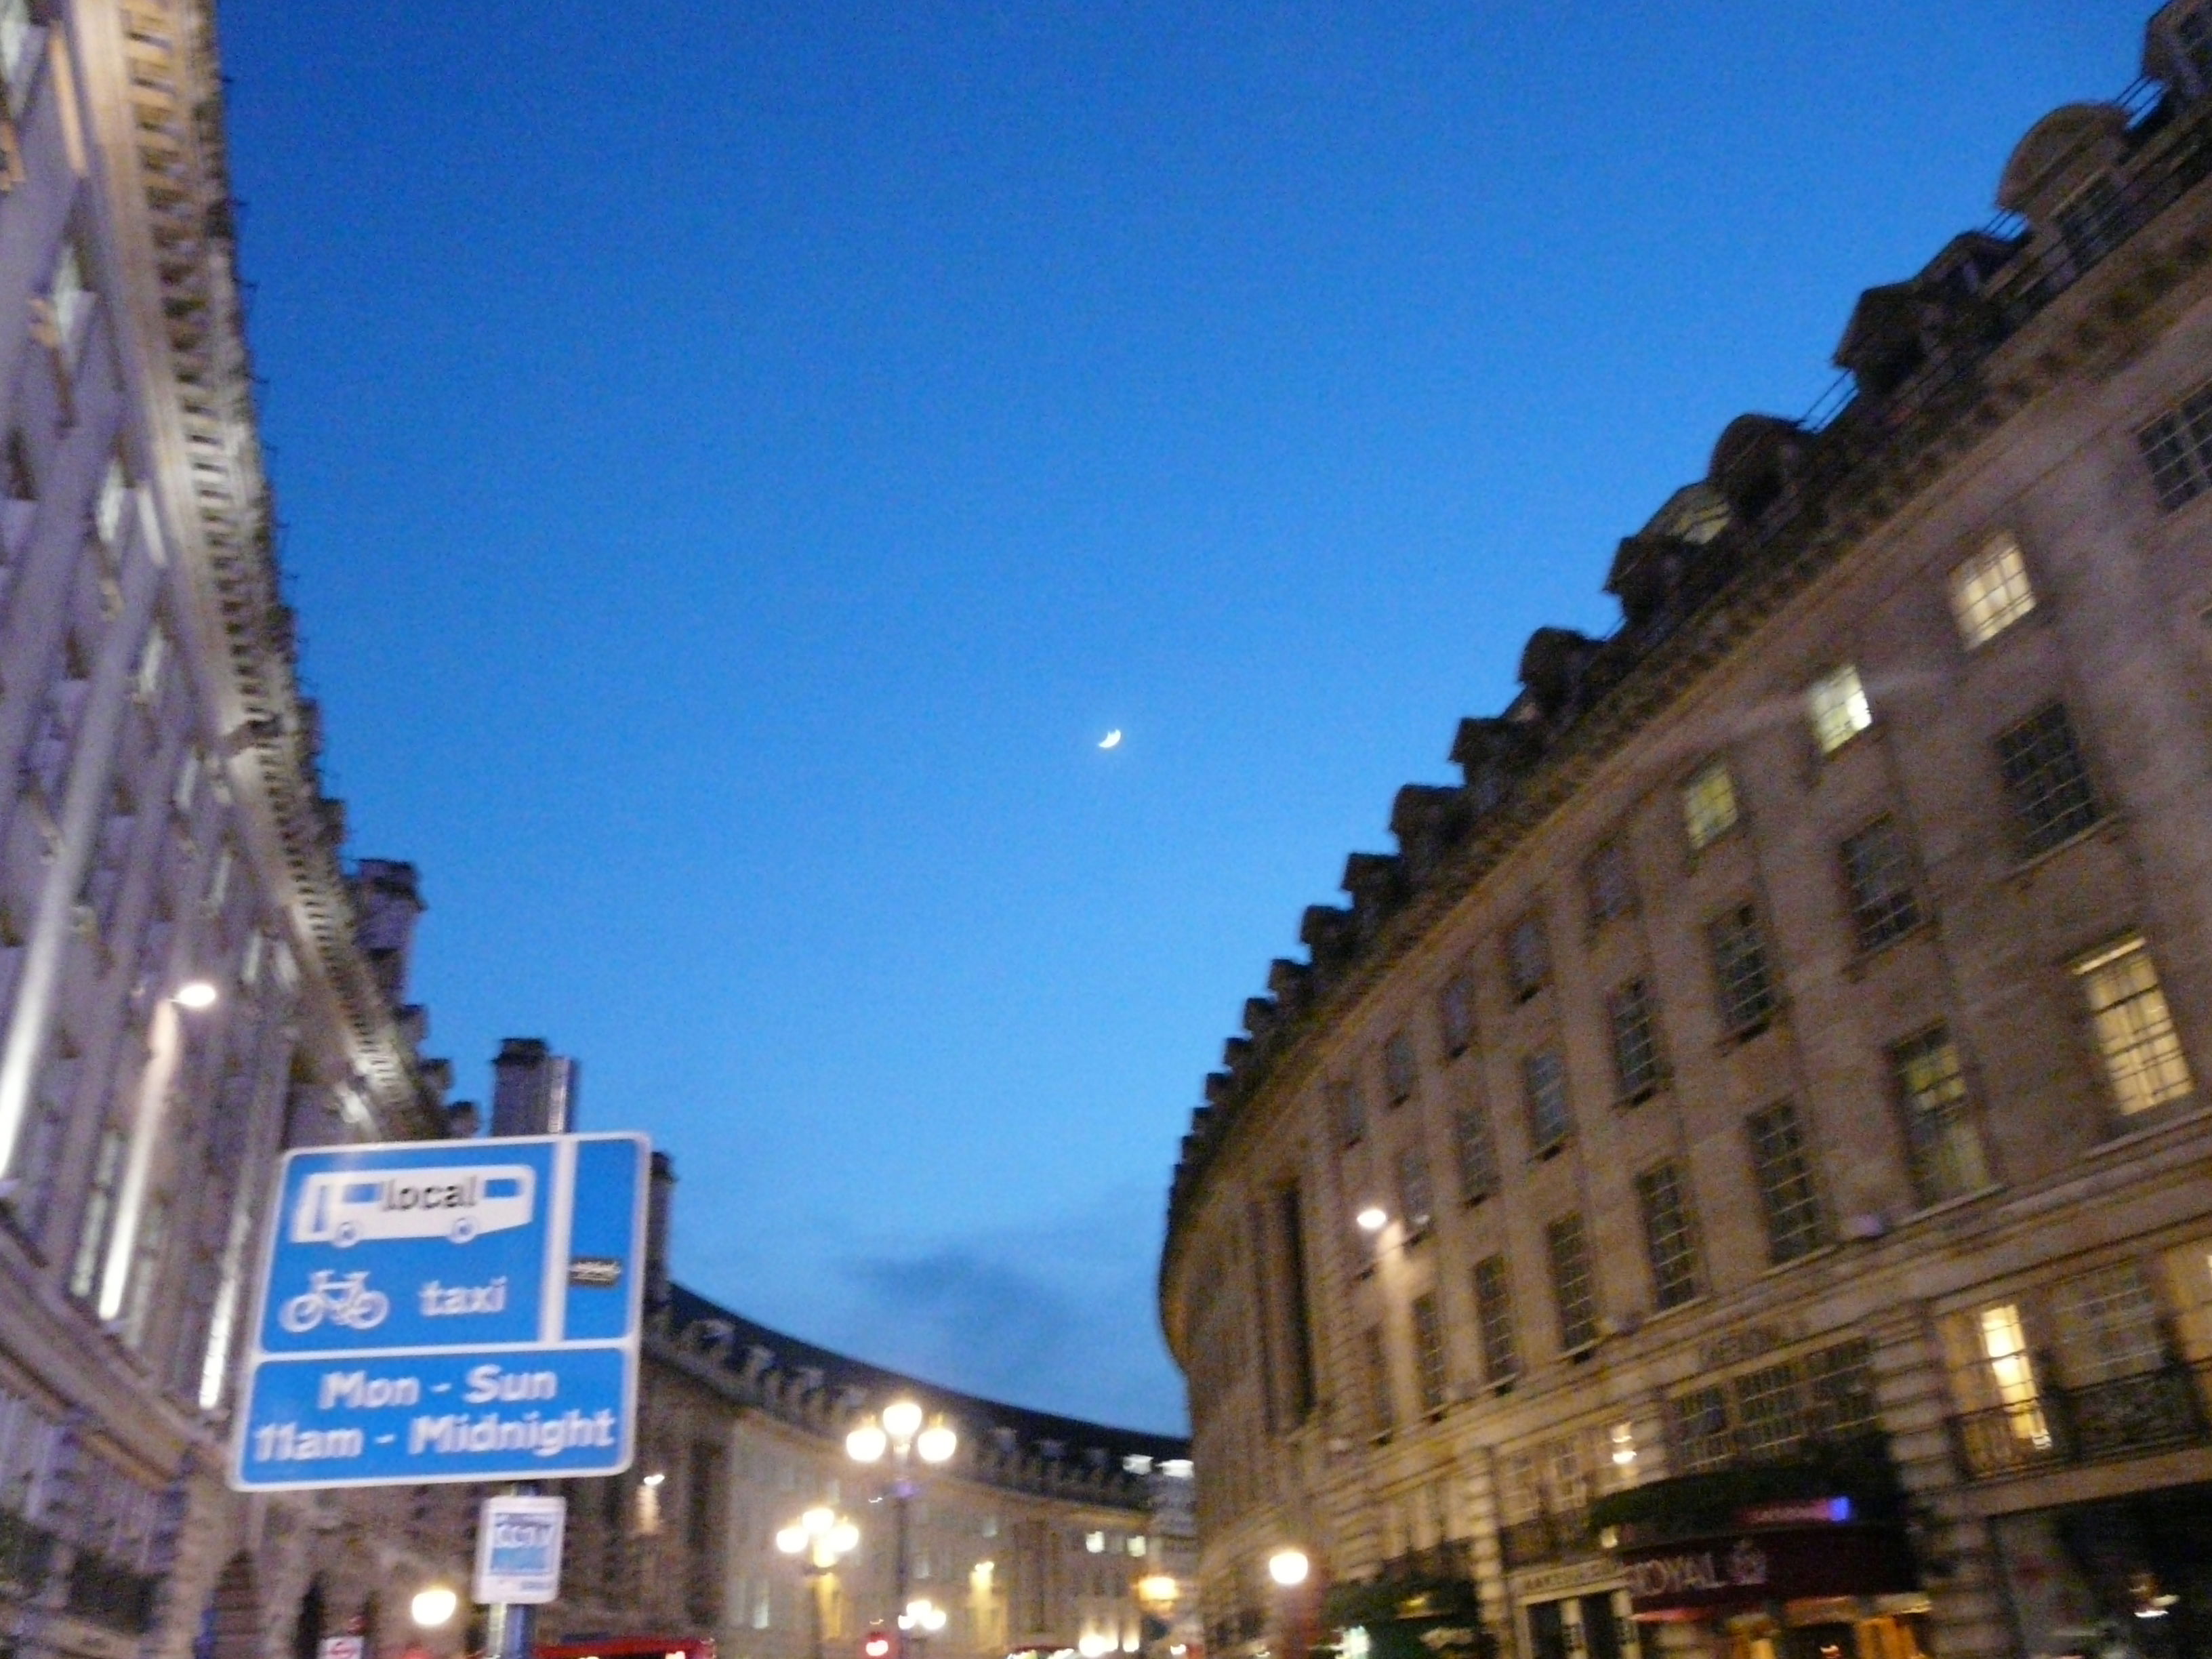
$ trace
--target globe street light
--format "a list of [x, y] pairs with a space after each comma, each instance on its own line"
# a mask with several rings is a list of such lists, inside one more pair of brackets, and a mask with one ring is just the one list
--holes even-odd
[[889, 1491], [895, 1502], [896, 1530], [894, 1607], [906, 1608], [909, 1581], [908, 1504], [917, 1488], [908, 1473], [911, 1458], [918, 1457], [925, 1466], [947, 1463], [957, 1452], [959, 1437], [942, 1415], [927, 1419], [921, 1405], [905, 1397], [886, 1404], [878, 1416], [866, 1417], [848, 1433], [847, 1450], [854, 1461], [872, 1465], [890, 1454], [895, 1468]]
[[804, 1512], [799, 1520], [779, 1529], [775, 1539], [777, 1548], [785, 1554], [802, 1558], [801, 1566], [808, 1584], [814, 1659], [823, 1659], [824, 1637], [821, 1580], [833, 1571], [838, 1560], [855, 1548], [859, 1541], [859, 1528], [826, 1506], [815, 1506]]
[[429, 1585], [416, 1592], [410, 1601], [410, 1616], [416, 1626], [426, 1630], [441, 1628], [449, 1622], [458, 1609], [459, 1597], [453, 1589], [442, 1585]]

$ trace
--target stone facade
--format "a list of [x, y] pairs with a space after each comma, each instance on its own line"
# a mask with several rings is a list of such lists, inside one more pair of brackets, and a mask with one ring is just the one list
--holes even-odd
[[[1306, 913], [1307, 961], [1276, 963], [1195, 1116], [1174, 1182], [1160, 1290], [1166, 1331], [1190, 1382], [1206, 1621], [1217, 1656], [1411, 1616], [1391, 1588], [1439, 1596], [1486, 1638], [1529, 1659], [1672, 1650], [1905, 1655], [2202, 1650], [2212, 1621], [2212, 8], [2193, 0], [2151, 20], [2144, 82], [2118, 103], [2071, 106], [2038, 123], [2004, 168], [1994, 226], [1956, 239], [1917, 276], [1866, 294], [1837, 353], [1847, 386], [1814, 419], [1741, 418], [1721, 435], [1710, 470], [1620, 546], [1607, 581], [1625, 616], [1608, 638], [1540, 630], [1503, 716], [1463, 722], [1452, 753], [1464, 783], [1401, 792], [1395, 854], [1349, 860], [1350, 907]], [[1906, 1554], [1820, 1598], [1786, 1590], [1799, 1556], [1873, 1560], [1893, 1545]], [[1315, 1559], [1316, 1583], [1280, 1592], [1263, 1569], [1286, 1546]]]

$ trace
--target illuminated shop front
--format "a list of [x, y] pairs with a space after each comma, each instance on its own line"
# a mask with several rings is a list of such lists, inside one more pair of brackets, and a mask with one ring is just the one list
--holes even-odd
[[2212, 1486], [2197, 1486], [1996, 1517], [1992, 1524], [2002, 1577], [2022, 1653], [2033, 1656], [2090, 1656], [2094, 1659], [2185, 1659], [2212, 1650]]

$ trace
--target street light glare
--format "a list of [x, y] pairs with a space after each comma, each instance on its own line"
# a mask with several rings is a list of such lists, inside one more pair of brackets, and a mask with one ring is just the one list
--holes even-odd
[[888, 1448], [888, 1437], [882, 1426], [871, 1419], [854, 1428], [847, 1437], [846, 1446], [849, 1456], [860, 1462], [871, 1463], [882, 1458]]
[[841, 1556], [850, 1553], [858, 1546], [860, 1536], [858, 1528], [852, 1522], [840, 1522], [830, 1530], [824, 1540], [825, 1547], [835, 1555]]
[[194, 980], [179, 986], [174, 995], [175, 1003], [185, 1009], [198, 1011], [211, 1007], [218, 1000], [218, 992], [214, 983], [203, 980]]
[[1297, 1586], [1305, 1582], [1310, 1573], [1310, 1565], [1309, 1559], [1303, 1552], [1296, 1549], [1284, 1549], [1275, 1553], [1268, 1562], [1269, 1575], [1274, 1583], [1285, 1588]]
[[1387, 1212], [1378, 1206], [1370, 1205], [1359, 1211], [1355, 1218], [1359, 1228], [1370, 1233], [1381, 1231], [1387, 1224], [1389, 1218]]
[[926, 1463], [942, 1463], [950, 1460], [957, 1450], [957, 1435], [941, 1418], [922, 1431], [916, 1443], [916, 1450]]
[[775, 1537], [775, 1547], [783, 1553], [795, 1555], [805, 1550], [809, 1541], [806, 1530], [799, 1525], [790, 1525], [779, 1529]]
[[882, 1427], [895, 1441], [911, 1441], [924, 1421], [922, 1408], [912, 1400], [899, 1400], [887, 1406], [882, 1413]]
[[443, 1626], [453, 1618], [458, 1607], [459, 1599], [456, 1591], [444, 1586], [429, 1586], [417, 1592], [411, 1600], [410, 1614], [415, 1624], [421, 1628], [433, 1629]]

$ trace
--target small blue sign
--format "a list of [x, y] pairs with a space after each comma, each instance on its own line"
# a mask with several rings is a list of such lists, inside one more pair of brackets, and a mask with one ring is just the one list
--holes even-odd
[[631, 1461], [649, 1148], [640, 1134], [601, 1134], [327, 1148], [288, 1153], [278, 1177], [230, 1480], [240, 1491], [618, 1474]]

